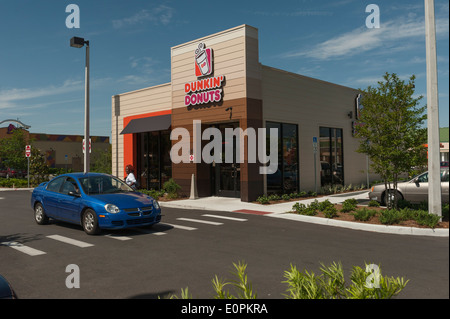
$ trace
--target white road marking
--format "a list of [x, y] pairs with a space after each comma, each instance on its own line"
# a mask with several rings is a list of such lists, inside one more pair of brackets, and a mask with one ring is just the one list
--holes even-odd
[[191, 227], [180, 225], [165, 223], [163, 224], [165, 225], [172, 226], [174, 228], [185, 230], [191, 231], [193, 230], [197, 230], [197, 228]]
[[76, 240], [66, 237], [58, 235], [52, 235], [50, 236], [45, 236], [48, 238], [63, 242], [69, 244], [74, 245], [78, 247], [84, 248], [93, 246], [95, 245], [84, 242]]
[[205, 214], [201, 216], [209, 217], [225, 219], [230, 220], [244, 222], [242, 221], [247, 221], [247, 219], [231, 217], [226, 216], [214, 215], [209, 214]]
[[158, 232], [156, 231], [143, 229], [137, 228], [133, 228], [133, 230], [146, 234], [150, 234], [159, 236], [162, 235], [166, 235], [166, 233], [162, 232]]
[[112, 234], [107, 234], [109, 235], [105, 235], [105, 237], [112, 238], [117, 240], [124, 241], [131, 240], [132, 238], [130, 237], [118, 235]]
[[29, 247], [17, 242], [2, 242], [1, 245], [4, 245], [12, 248], [28, 255], [32, 256], [36, 256], [45, 254], [47, 253], [30, 247]]
[[177, 220], [189, 221], [194, 222], [207, 224], [214, 225], [223, 225], [223, 223], [208, 221], [195, 219], [185, 218], [177, 218]]

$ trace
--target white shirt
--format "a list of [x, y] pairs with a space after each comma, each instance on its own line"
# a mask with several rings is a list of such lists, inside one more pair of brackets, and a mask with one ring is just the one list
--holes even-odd
[[136, 180], [134, 174], [130, 172], [127, 176], [125, 182], [126, 180], [126, 184], [129, 185], [133, 185], [131, 184], [136, 183]]

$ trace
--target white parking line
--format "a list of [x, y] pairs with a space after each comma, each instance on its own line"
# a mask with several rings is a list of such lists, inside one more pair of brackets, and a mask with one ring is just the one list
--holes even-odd
[[195, 219], [185, 218], [177, 218], [177, 220], [189, 221], [194, 222], [207, 224], [214, 225], [223, 225], [223, 223], [208, 221]]
[[155, 231], [151, 230], [142, 229], [138, 228], [133, 228], [134, 231], [136, 231], [146, 234], [150, 234], [159, 236], [162, 235], [166, 235], [166, 233], [162, 232]]
[[118, 235], [112, 234], [107, 234], [109, 235], [105, 235], [105, 237], [112, 238], [117, 240], [124, 241], [131, 240], [132, 238], [130, 237]]
[[84, 248], [93, 246], [95, 245], [84, 242], [76, 240], [66, 237], [58, 235], [52, 235], [50, 236], [45, 236], [48, 238], [63, 242], [69, 244], [74, 245], [78, 247]]
[[230, 220], [244, 222], [242, 221], [247, 221], [247, 219], [231, 217], [226, 216], [214, 215], [209, 214], [205, 214], [201, 216], [209, 217], [225, 219]]
[[29, 247], [17, 242], [2, 242], [1, 245], [4, 245], [12, 248], [28, 255], [32, 256], [36, 256], [46, 254], [45, 252]]
[[165, 223], [163, 224], [165, 225], [172, 226], [174, 228], [185, 230], [191, 231], [193, 230], [197, 230], [197, 228], [191, 227], [180, 225]]

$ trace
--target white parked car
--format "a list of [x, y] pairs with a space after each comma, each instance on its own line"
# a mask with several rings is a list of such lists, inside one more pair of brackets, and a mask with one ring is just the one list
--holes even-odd
[[[428, 200], [428, 172], [425, 172], [410, 180], [410, 181], [398, 183], [397, 192], [398, 190], [399, 199], [403, 199], [412, 203], [419, 203]], [[449, 168], [447, 167], [445, 168], [441, 168], [441, 181], [442, 203], [449, 203]], [[385, 185], [381, 184], [372, 187], [369, 193], [369, 197], [371, 200], [375, 200], [379, 202], [383, 205], [386, 205], [386, 196]]]

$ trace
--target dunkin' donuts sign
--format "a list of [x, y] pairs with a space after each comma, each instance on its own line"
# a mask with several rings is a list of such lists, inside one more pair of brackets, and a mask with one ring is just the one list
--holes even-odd
[[200, 43], [198, 47], [195, 51], [195, 74], [199, 80], [185, 84], [185, 107], [214, 102], [218, 102], [222, 100], [222, 95], [223, 93], [222, 86], [226, 76], [206, 77], [213, 74], [213, 53], [211, 48], [206, 48], [205, 43]]

